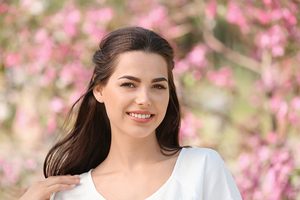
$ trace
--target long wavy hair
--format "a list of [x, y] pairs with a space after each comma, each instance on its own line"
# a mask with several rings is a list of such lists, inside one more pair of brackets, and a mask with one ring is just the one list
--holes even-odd
[[100, 43], [100, 49], [96, 51], [93, 57], [93, 61], [95, 65], [94, 71], [88, 86], [87, 90], [72, 106], [66, 119], [66, 122], [70, 120], [70, 116], [73, 111], [76, 104], [80, 104], [74, 125], [65, 137], [59, 141], [51, 148], [46, 157], [44, 163], [44, 175], [46, 178], [51, 176], [71, 174], [71, 175], [84, 173], [96, 167], [105, 160], [110, 150], [111, 138], [111, 130], [109, 121], [104, 104], [97, 101], [93, 94], [93, 88], [100, 83], [105, 85], [115, 69], [117, 59], [120, 54], [131, 51], [140, 51], [159, 54], [166, 60], [168, 70], [169, 101], [165, 117], [161, 123], [156, 129], [156, 136], [162, 152], [166, 155], [173, 155], [182, 148], [179, 144], [180, 109], [172, 72], [174, 65], [174, 53], [173, 49], [165, 39], [154, 32], [140, 27], [128, 27], [113, 31], [105, 36]]

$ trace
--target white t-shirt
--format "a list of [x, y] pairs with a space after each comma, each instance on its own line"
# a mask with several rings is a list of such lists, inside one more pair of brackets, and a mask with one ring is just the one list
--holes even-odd
[[[177, 160], [173, 171], [170, 177], [162, 187], [145, 200], [222, 200], [242, 200], [238, 189], [233, 178], [225, 164], [218, 153], [214, 150], [203, 148], [183, 148], [180, 153]], [[76, 186], [73, 190], [67, 190], [58, 192], [52, 196], [50, 200], [106, 200], [96, 189], [91, 176], [91, 170], [80, 175], [80, 184]]]

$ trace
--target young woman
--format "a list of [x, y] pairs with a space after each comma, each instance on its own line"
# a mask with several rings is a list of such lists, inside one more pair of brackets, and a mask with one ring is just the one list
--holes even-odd
[[173, 50], [167, 41], [152, 31], [138, 27], [130, 27], [113, 31], [105, 37], [100, 44], [100, 49], [96, 51], [93, 60], [96, 66], [87, 91], [77, 102], [82, 100], [74, 127], [66, 137], [55, 145], [49, 152], [44, 162], [44, 172], [46, 179], [33, 185], [24, 195], [21, 200], [30, 199], [43, 200], [49, 198], [56, 200], [69, 200], [73, 199], [90, 200], [106, 200], [125, 199], [136, 200], [143, 199], [152, 200], [156, 199], [185, 200], [240, 200], [241, 197], [232, 176], [217, 152], [209, 149], [199, 148], [187, 148], [179, 146], [178, 137], [180, 122], [180, 110], [172, 73], [174, 67]]

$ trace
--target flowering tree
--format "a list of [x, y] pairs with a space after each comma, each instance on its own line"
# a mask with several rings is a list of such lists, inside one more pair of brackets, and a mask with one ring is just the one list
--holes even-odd
[[[299, 49], [300, 41], [299, 11], [300, 1], [294, 0], [269, 0], [257, 1], [243, 0], [219, 1], [215, 0], [199, 1], [180, 0], [172, 1], [145, 0], [115, 1], [52, 1], [26, 0], [12, 1], [0, 0], [0, 66], [0, 128], [1, 146], [5, 147], [0, 155], [0, 190], [6, 198], [15, 198], [12, 194], [20, 195], [36, 179], [42, 179], [41, 167], [44, 156], [60, 127], [69, 108], [83, 92], [92, 74], [93, 65], [90, 57], [96, 49], [101, 38], [108, 32], [117, 28], [127, 26], [140, 26], [151, 29], [163, 35], [170, 41], [176, 52], [175, 67], [174, 71], [183, 113], [180, 136], [182, 144], [190, 144], [213, 148], [218, 150], [232, 172], [244, 199], [265, 199], [274, 200], [299, 198], [299, 159], [295, 155], [300, 152], [300, 95], [300, 53]], [[12, 152], [23, 152], [12, 157]]]

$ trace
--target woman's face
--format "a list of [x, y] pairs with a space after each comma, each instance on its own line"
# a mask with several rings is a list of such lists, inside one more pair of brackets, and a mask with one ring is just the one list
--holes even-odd
[[105, 86], [97, 86], [93, 91], [96, 98], [99, 102], [104, 103], [110, 122], [112, 134], [125, 134], [128, 136], [136, 138], [144, 138], [152, 134], [155, 134], [155, 130], [164, 119], [168, 105], [169, 99], [167, 64], [163, 57], [158, 54], [152, 53], [148, 53], [141, 51], [135, 51], [131, 52], [127, 52], [120, 55], [117, 61], [116, 69], [109, 79]]

